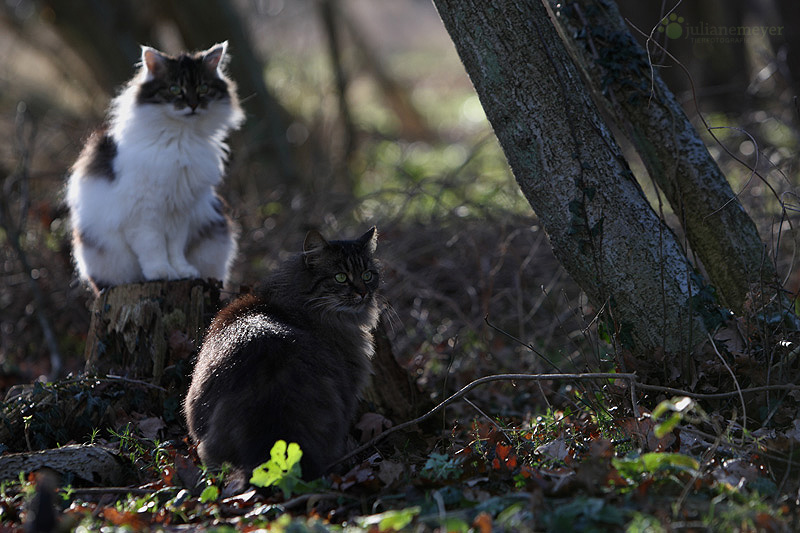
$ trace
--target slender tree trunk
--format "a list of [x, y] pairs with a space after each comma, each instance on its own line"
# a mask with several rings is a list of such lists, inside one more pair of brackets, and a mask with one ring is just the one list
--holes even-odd
[[[651, 208], [594, 105], [542, 2], [526, 0], [433, 0], [453, 40], [520, 187], [543, 224], [558, 259], [595, 304], [606, 307], [614, 321], [617, 338], [643, 356], [662, 349], [668, 354], [688, 353], [689, 348], [706, 335], [703, 323], [689, 305], [698, 288], [689, 276], [692, 269], [676, 239]], [[688, 379], [688, 359], [683, 359], [684, 379]]]
[[685, 231], [690, 246], [702, 262], [723, 303], [740, 313], [753, 284], [777, 287], [775, 267], [769, 259], [756, 227], [739, 202], [727, 181], [672, 93], [663, 82], [657, 70], [651, 66], [644, 50], [632, 36], [614, 3], [594, 0], [573, 0], [559, 3], [557, 22], [565, 28], [564, 39], [571, 47], [578, 65], [583, 65], [596, 97], [620, 126], [636, 149], [654, 181], [663, 192]]

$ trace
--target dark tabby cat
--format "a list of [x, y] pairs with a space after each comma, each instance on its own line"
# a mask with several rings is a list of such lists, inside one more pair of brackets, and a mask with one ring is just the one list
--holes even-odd
[[224, 141], [230, 131], [238, 128], [245, 118], [236, 96], [235, 84], [223, 73], [227, 44], [222, 43], [202, 52], [169, 56], [149, 47], [142, 47], [142, 67], [111, 104], [107, 125], [91, 137], [71, 172], [66, 194], [73, 228], [73, 251], [80, 275], [96, 288], [147, 280], [198, 277], [226, 280], [236, 249], [235, 233], [215, 190], [223, 178], [228, 151]]
[[228, 462], [247, 480], [252, 469], [267, 460], [274, 441], [298, 442], [303, 452], [301, 464], [304, 479], [313, 479], [323, 474], [326, 466], [343, 455], [345, 441], [357, 404], [357, 398], [370, 373], [370, 360], [373, 354], [372, 333], [378, 319], [380, 308], [376, 293], [379, 283], [379, 267], [373, 256], [378, 241], [375, 227], [356, 240], [327, 241], [316, 231], [309, 232], [304, 243], [304, 251], [286, 262], [254, 294], [243, 296], [221, 311], [213, 320], [199, 354], [185, 404], [185, 410], [189, 431], [205, 464], [215, 466]]

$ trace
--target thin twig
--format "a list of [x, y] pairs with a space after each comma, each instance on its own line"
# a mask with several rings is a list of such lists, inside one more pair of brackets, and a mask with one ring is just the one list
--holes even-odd
[[785, 384], [783, 385], [768, 385], [741, 389], [736, 391], [719, 393], [698, 393], [670, 387], [646, 384], [640, 382], [636, 382], [636, 386], [641, 389], [657, 392], [663, 392], [698, 399], [723, 399], [740, 396], [740, 394], [746, 394], [770, 391], [779, 391], [800, 390], [800, 385]]
[[[702, 466], [692, 474], [692, 478], [687, 482], [685, 483], [680, 496], [677, 501], [673, 506], [673, 519], [677, 518], [679, 510], [684, 504], [697, 479], [702, 475], [703, 470]], [[701, 459], [703, 463], [710, 464], [712, 458], [719, 448], [722, 441], [722, 432], [715, 437], [714, 442], [703, 454]]]
[[475, 404], [470, 400], [464, 396], [464, 401], [473, 408], [491, 424], [499, 431], [503, 434], [509, 444], [511, 444], [513, 441], [503, 427], [502, 427]]
[[[712, 336], [708, 333], [708, 337], [711, 343], [712, 348], [730, 374], [732, 378], [740, 398], [742, 406], [743, 413], [742, 430], [746, 429], [747, 418], [746, 413], [746, 406], [744, 398], [741, 392], [741, 388], [735, 374], [717, 348]], [[744, 433], [743, 431], [742, 444], [744, 444]]]
[[[124, 495], [130, 494], [138, 496], [143, 495], [153, 495], [154, 489], [135, 488], [125, 487], [96, 487], [74, 488], [71, 487], [58, 489], [58, 492], [69, 494], [92, 495], [103, 495], [107, 494]], [[181, 487], [174, 486], [176, 487], [164, 487], [158, 490], [181, 490]]]
[[102, 381], [102, 380], [106, 379], [110, 381], [114, 381], [137, 384], [156, 389], [162, 391], [167, 392], [165, 388], [146, 381], [128, 378], [116, 375], [108, 374], [106, 376], [95, 378]]
[[496, 381], [534, 381], [567, 380], [622, 379], [636, 380], [635, 374], [599, 373], [584, 373], [582, 374], [500, 374], [487, 376], [474, 380], [421, 416], [388, 429], [368, 442], [352, 451], [336, 461], [328, 465], [328, 469], [357, 455], [371, 448], [391, 434], [405, 429], [420, 423], [433, 415], [451, 403], [461, 398], [477, 386]]

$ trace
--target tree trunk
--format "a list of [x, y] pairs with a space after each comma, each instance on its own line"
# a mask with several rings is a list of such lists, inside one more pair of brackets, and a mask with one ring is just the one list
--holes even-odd
[[[691, 277], [692, 268], [675, 238], [651, 208], [594, 105], [542, 2], [517, 0], [433, 0], [472, 81], [518, 183], [545, 228], [556, 256], [597, 307], [605, 306], [613, 320], [617, 339], [643, 357], [662, 349], [668, 354], [685, 353], [706, 334], [704, 323], [691, 308], [692, 297], [700, 290]], [[690, 379], [687, 359], [683, 359], [683, 379]]]
[[90, 328], [85, 349], [86, 371], [91, 374], [114, 374], [131, 378], [147, 380], [158, 386], [167, 367], [189, 357], [201, 344], [205, 329], [216, 311], [221, 307], [219, 283], [196, 280], [162, 281], [122, 285], [106, 289], [96, 298], [92, 310]]
[[573, 0], [559, 4], [557, 21], [565, 28], [564, 39], [570, 45], [578, 65], [582, 65], [598, 102], [605, 107], [633, 144], [654, 181], [663, 192], [685, 231], [690, 246], [698, 256], [724, 304], [737, 312], [741, 312], [752, 285], [777, 287], [776, 271], [769, 259], [756, 227], [735, 196], [729, 184], [673, 95], [662, 80], [657, 70], [651, 67], [645, 52], [632, 36], [614, 3], [594, 0]]

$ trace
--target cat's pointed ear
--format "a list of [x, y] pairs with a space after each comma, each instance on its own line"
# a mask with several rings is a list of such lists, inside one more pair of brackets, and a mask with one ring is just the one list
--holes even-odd
[[142, 45], [142, 64], [146, 67], [148, 75], [148, 79], [151, 79], [163, 76], [166, 72], [167, 68], [167, 59], [161, 52], [151, 47]]
[[303, 254], [306, 265], [309, 266], [314, 263], [316, 254], [329, 246], [328, 241], [316, 230], [310, 230], [306, 235], [303, 246]]
[[377, 230], [375, 226], [374, 226], [358, 239], [358, 241], [365, 249], [369, 254], [374, 254], [377, 246], [377, 242], [378, 234]]
[[203, 53], [203, 62], [210, 71], [214, 72], [218, 70], [218, 68], [223, 62], [227, 50], [228, 42], [224, 40], [224, 42], [217, 44], [213, 46]]
[[316, 230], [310, 230], [307, 234], [304, 241], [303, 250], [306, 253], [314, 252], [323, 249], [329, 245], [328, 241]]

